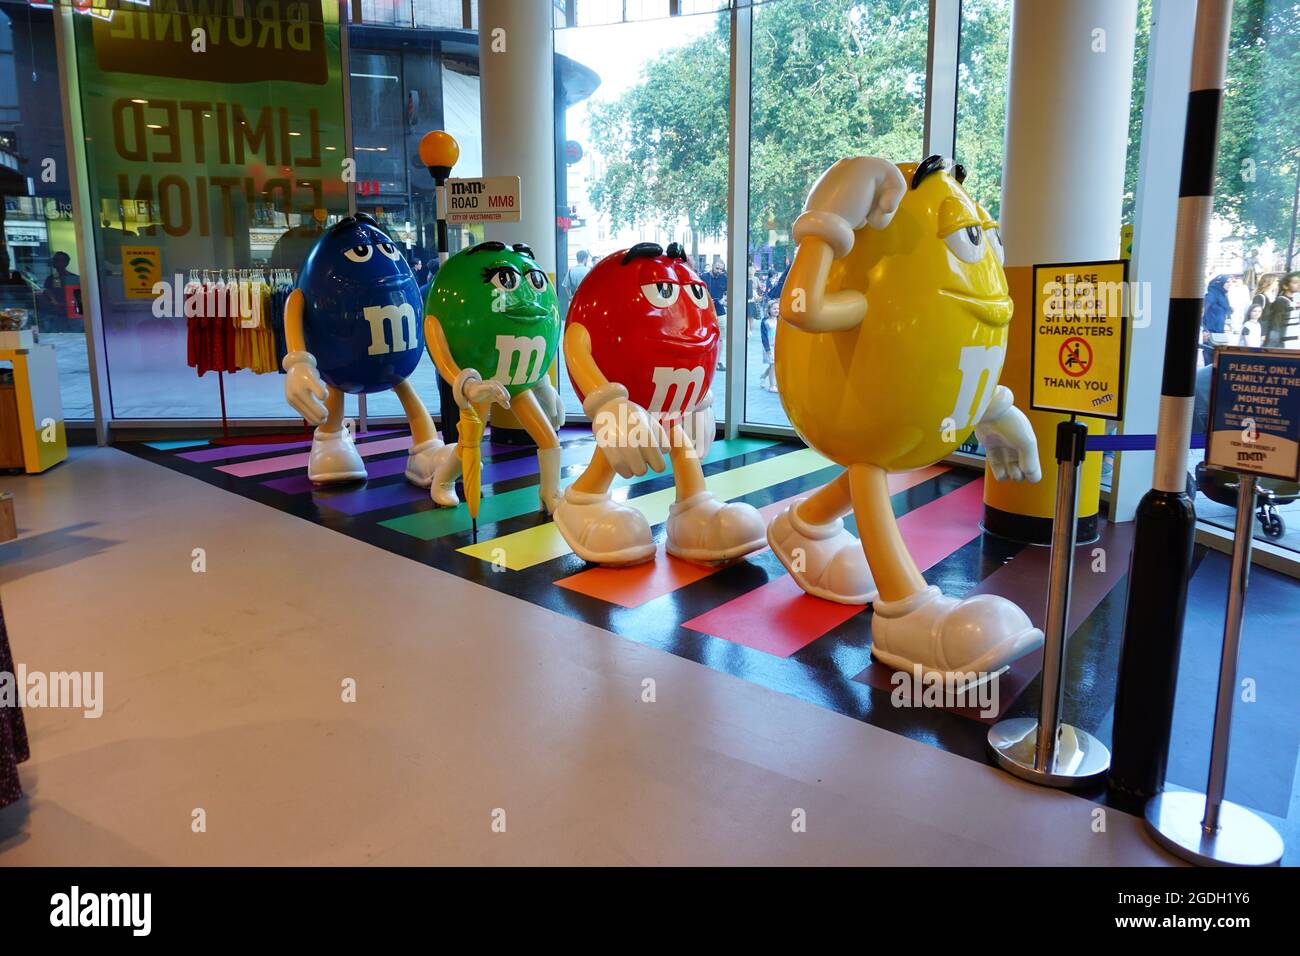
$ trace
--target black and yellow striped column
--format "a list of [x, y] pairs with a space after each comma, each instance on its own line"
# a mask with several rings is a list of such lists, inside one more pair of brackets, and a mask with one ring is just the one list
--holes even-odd
[[1198, 4], [1183, 152], [1153, 482], [1138, 506], [1129, 577], [1129, 592], [1117, 688], [1109, 782], [1112, 789], [1145, 799], [1163, 789], [1195, 531], [1195, 511], [1187, 489], [1188, 452], [1191, 438], [1197, 358], [1205, 281], [1205, 259], [1211, 212], [1222, 96], [1231, 16], [1232, 0], [1201, 0]]

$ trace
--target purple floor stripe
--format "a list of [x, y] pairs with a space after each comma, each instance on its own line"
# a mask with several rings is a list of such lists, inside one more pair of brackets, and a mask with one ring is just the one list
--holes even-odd
[[[384, 487], [367, 487], [318, 497], [318, 504], [350, 515], [356, 515], [427, 497], [427, 492], [415, 489], [420, 494], [407, 498], [382, 492]], [[484, 464], [481, 481], [486, 484], [510, 480], [538, 473], [536, 454], [526, 454], [521, 457], [500, 462]], [[316, 489], [303, 473], [262, 482], [264, 486], [288, 494], [304, 494]], [[372, 480], [401, 474], [405, 472], [406, 455], [367, 462], [368, 477]], [[581, 443], [561, 450], [561, 467], [587, 463], [596, 447], [591, 443]], [[495, 449], [517, 450], [517, 446], [499, 446]]]
[[[189, 452], [178, 453], [177, 457], [196, 463], [217, 462], [243, 457], [310, 447], [311, 439], [306, 439], [290, 442], [263, 444], [249, 444], [215, 447]], [[395, 430], [361, 432], [357, 437], [362, 439], [394, 434]]]
[[391, 484], [366, 487], [329, 494], [316, 494], [315, 501], [319, 506], [351, 516], [395, 506], [430, 501], [430, 492], [404, 481]]

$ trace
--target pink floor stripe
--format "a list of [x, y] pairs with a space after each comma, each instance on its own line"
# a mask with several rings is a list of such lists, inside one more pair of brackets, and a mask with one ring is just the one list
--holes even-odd
[[[218, 467], [217, 471], [244, 478], [251, 477], [298, 468], [306, 468], [310, 454], [302, 453], [234, 463]], [[396, 438], [370, 442], [358, 445], [358, 450], [363, 458], [406, 449], [411, 446], [411, 436], [406, 435]]]
[[[789, 575], [783, 575], [684, 623], [684, 627], [781, 656], [790, 656], [864, 609], [823, 600], [805, 594]], [[982, 481], [976, 480], [949, 494], [916, 509], [899, 519], [900, 529], [922, 571], [936, 563], [979, 534], [979, 522], [982, 515]], [[893, 495], [933, 477], [948, 469], [937, 467], [889, 477]], [[937, 553], [945, 540], [951, 547], [941, 553]]]

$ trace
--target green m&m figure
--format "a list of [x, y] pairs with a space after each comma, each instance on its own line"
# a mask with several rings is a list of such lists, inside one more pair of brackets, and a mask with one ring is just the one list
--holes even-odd
[[[541, 503], [551, 512], [559, 499], [560, 450], [556, 429], [564, 423], [563, 406], [547, 375], [558, 350], [562, 324], [554, 287], [527, 245], [488, 241], [458, 252], [440, 266], [425, 300], [425, 342], [440, 374], [450, 385], [460, 409], [472, 408], [483, 422], [493, 402], [511, 409], [538, 447]], [[431, 489], [433, 502], [449, 507], [459, 504], [454, 485], [461, 469], [462, 454], [459, 443], [438, 450], [439, 459]]]

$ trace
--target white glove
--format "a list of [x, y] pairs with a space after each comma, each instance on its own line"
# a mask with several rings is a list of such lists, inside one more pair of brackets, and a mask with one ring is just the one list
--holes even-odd
[[547, 377], [543, 377], [533, 390], [543, 412], [556, 430], [562, 428], [566, 421], [566, 411], [559, 395]]
[[287, 354], [282, 363], [287, 374], [284, 387], [285, 397], [289, 405], [310, 424], [318, 426], [326, 420], [328, 412], [324, 402], [328, 395], [328, 388], [318, 373], [316, 360], [313, 355], [305, 351], [295, 351]]
[[683, 416], [681, 423], [684, 431], [690, 439], [697, 457], [701, 460], [708, 455], [716, 435], [716, 419], [713, 409], [714, 397], [710, 388], [703, 397], [700, 403], [690, 414]]
[[852, 248], [854, 231], [868, 224], [877, 229], [883, 229], [890, 223], [907, 189], [907, 183], [897, 166], [881, 157], [860, 156], [838, 160], [814, 183], [802, 213], [794, 223], [792, 234], [796, 243], [809, 236], [821, 238], [831, 246], [837, 259], [847, 255]]
[[974, 429], [976, 437], [985, 449], [987, 461], [996, 480], [1026, 481], [1035, 484], [1042, 478], [1036, 436], [1025, 414], [1014, 406], [1012, 392], [1004, 386], [998, 386], [984, 416]]
[[646, 410], [628, 399], [626, 388], [616, 383], [607, 383], [588, 395], [584, 402], [584, 410], [592, 420], [593, 433], [600, 449], [615, 472], [625, 478], [644, 475], [648, 468], [657, 473], [663, 471], [666, 466], [662, 451], [668, 444], [668, 437], [659, 422], [651, 418]]
[[478, 370], [467, 368], [461, 371], [453, 385], [453, 395], [459, 407], [465, 409], [472, 405], [494, 402], [505, 408], [510, 408], [510, 396], [504, 385], [493, 379], [484, 380]]

